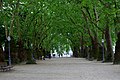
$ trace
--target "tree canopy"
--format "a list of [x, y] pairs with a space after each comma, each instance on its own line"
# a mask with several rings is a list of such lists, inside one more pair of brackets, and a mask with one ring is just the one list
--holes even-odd
[[106, 61], [109, 61], [113, 59], [113, 53], [112, 46], [115, 45], [116, 40], [117, 40], [116, 36], [120, 29], [119, 24], [120, 26], [120, 1], [118, 0], [1, 0], [0, 5], [0, 30], [2, 30], [0, 34], [1, 42], [5, 42], [3, 36], [12, 36], [15, 41], [15, 47], [22, 46], [21, 48], [33, 50], [30, 52], [34, 53], [38, 53], [37, 52], [42, 55], [44, 54], [44, 51], [48, 53], [51, 50], [57, 50], [59, 53], [59, 48], [62, 54], [64, 50], [68, 51], [71, 46], [72, 49], [75, 57], [86, 56], [87, 54], [85, 56], [86, 47], [88, 47], [91, 49], [92, 53], [90, 55], [92, 59], [93, 57], [98, 59], [100, 54], [101, 54], [100, 51], [99, 47], [103, 46], [102, 45], [102, 39], [106, 40], [105, 41], [105, 45], [104, 45], [106, 52]]

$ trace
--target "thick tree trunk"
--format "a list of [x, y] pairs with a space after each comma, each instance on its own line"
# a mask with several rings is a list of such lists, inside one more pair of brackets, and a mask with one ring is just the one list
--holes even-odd
[[33, 53], [31, 49], [31, 44], [29, 40], [27, 42], [28, 49], [27, 50], [27, 60], [26, 64], [36, 64], [36, 62], [33, 58]]
[[88, 58], [91, 62], [93, 59], [93, 51], [92, 46], [88, 46], [90, 47], [87, 49], [89, 49]]
[[102, 61], [103, 59], [103, 46], [99, 46], [99, 53], [97, 59], [97, 61]]
[[97, 41], [93, 38], [91, 41], [92, 45], [92, 50], [91, 51], [93, 52], [90, 53], [91, 59], [97, 59], [98, 49]]
[[[115, 51], [114, 58], [114, 62], [112, 63], [116, 64], [120, 64], [120, 34], [119, 30], [120, 32], [119, 27], [120, 20], [119, 13], [116, 13], [116, 18], [114, 19], [115, 31], [115, 32], [117, 35], [118, 39], [116, 43]], [[117, 3], [118, 2], [114, 1], [115, 5], [115, 8], [118, 9], [119, 8]], [[119, 34], [117, 34], [117, 33], [118, 33]]]
[[90, 36], [92, 45], [92, 52], [90, 54], [92, 60], [93, 58], [96, 59], [98, 58], [99, 48], [98, 43], [97, 34], [94, 30], [94, 36], [92, 36], [92, 35], [89, 29], [88, 28], [88, 32]]
[[[94, 58], [92, 57], [97, 58], [97, 56], [99, 52], [98, 42], [97, 35], [96, 31], [94, 31], [94, 36], [92, 35], [89, 27], [88, 18], [85, 13], [83, 9], [82, 12], [85, 19], [87, 25], [88, 33], [91, 39], [92, 47], [92, 53], [90, 53], [91, 58]], [[96, 8], [94, 8], [94, 12], [96, 19], [96, 25], [98, 25], [98, 21], [97, 23], [98, 19], [98, 15], [96, 11]], [[86, 10], [89, 15], [90, 19], [91, 19], [90, 13], [87, 7]], [[92, 20], [91, 21], [92, 23]]]
[[98, 35], [96, 31], [94, 31], [94, 36], [93, 49], [93, 54], [94, 52], [93, 57], [96, 59], [98, 59], [99, 50], [98, 39]]
[[93, 59], [97, 59], [98, 49], [97, 41], [94, 40], [92, 43], [92, 47], [93, 55], [91, 55], [95, 58]]
[[22, 40], [20, 38], [17, 43], [17, 48], [18, 58], [20, 62], [28, 60], [27, 59], [27, 55], [26, 57], [27, 54], [25, 48], [24, 50], [24, 45]]
[[90, 59], [90, 55], [89, 48], [90, 47], [86, 46], [84, 48], [84, 58], [88, 59], [89, 60]]
[[73, 50], [73, 57], [78, 57], [79, 52], [78, 53], [79, 50], [77, 49], [79, 48], [75, 46]]
[[105, 30], [105, 34], [106, 44], [107, 50], [106, 57], [105, 61], [107, 62], [111, 62], [113, 59], [113, 55], [112, 42], [111, 38], [110, 31], [109, 27], [107, 26]]
[[120, 64], [120, 31], [117, 36], [118, 38], [117, 42], [116, 43], [115, 51], [114, 58], [114, 64]]

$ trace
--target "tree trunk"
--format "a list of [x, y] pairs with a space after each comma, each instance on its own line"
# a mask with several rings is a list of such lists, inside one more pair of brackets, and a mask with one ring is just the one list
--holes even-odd
[[96, 31], [94, 31], [94, 36], [93, 49], [93, 54], [94, 52], [93, 57], [96, 59], [98, 59], [99, 50], [98, 39], [98, 35]]
[[[118, 39], [116, 43], [115, 49], [114, 60], [113, 64], [120, 64], [120, 34], [119, 30], [120, 32], [119, 26], [120, 20], [119, 13], [116, 13], [116, 18], [114, 19], [115, 31], [115, 32], [117, 35]], [[115, 9], [118, 9], [119, 8], [117, 3], [118, 2], [114, 1], [115, 5]], [[117, 34], [117, 33], [118, 33], [119, 34]]]
[[20, 61], [21, 62], [26, 60], [26, 55], [24, 47], [23, 42], [20, 38], [17, 42], [17, 46], [18, 44], [17, 48], [18, 52], [17, 50], [18, 56], [18, 57]]
[[81, 57], [85, 58], [86, 57], [84, 51], [84, 43], [83, 34], [82, 32], [81, 41], [81, 47], [80, 54], [81, 52]]
[[106, 56], [106, 60], [104, 61], [109, 62], [111, 62], [113, 60], [113, 56], [112, 58], [113, 54], [112, 43], [110, 32], [110, 30], [108, 26], [107, 26], [105, 30], [105, 35], [106, 43], [107, 51]]
[[94, 36], [92, 35], [90, 29], [88, 27], [88, 32], [91, 39], [92, 47], [92, 52], [90, 54], [90, 58], [92, 59], [94, 59], [92, 58], [97, 59], [99, 51], [98, 41], [97, 36], [97, 34], [94, 30]]
[[78, 47], [74, 46], [73, 53], [73, 57], [78, 57], [78, 52], [79, 54], [78, 50], [79, 52]]
[[117, 42], [116, 43], [115, 51], [114, 58], [114, 64], [120, 64], [120, 31], [117, 36], [118, 38]]
[[84, 48], [84, 58], [88, 59], [89, 60], [90, 59], [90, 55], [89, 48], [90, 47], [86, 46]]
[[33, 58], [33, 53], [31, 49], [31, 44], [29, 40], [27, 42], [27, 48], [28, 46], [27, 53], [27, 60], [26, 64], [36, 64], [36, 62]]
[[1, 44], [0, 47], [0, 62], [4, 62], [4, 54]]
[[99, 46], [99, 53], [97, 59], [97, 61], [102, 61], [103, 59], [103, 46]]

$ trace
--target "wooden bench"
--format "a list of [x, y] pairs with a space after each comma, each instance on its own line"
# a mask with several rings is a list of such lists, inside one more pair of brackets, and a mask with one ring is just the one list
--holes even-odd
[[5, 62], [0, 62], [0, 71], [4, 72], [7, 71], [12, 70], [10, 69], [14, 67], [12, 66], [7, 66], [7, 63]]

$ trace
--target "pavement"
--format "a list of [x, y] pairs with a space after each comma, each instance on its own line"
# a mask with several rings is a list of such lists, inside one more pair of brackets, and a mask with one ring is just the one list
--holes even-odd
[[6, 72], [0, 72], [0, 80], [120, 80], [120, 65], [114, 65], [111, 63], [103, 63], [95, 61], [89, 61], [83, 58], [51, 58], [53, 59], [48, 59], [41, 61], [42, 60], [37, 61], [37, 64], [21, 64], [14, 66], [14, 69], [10, 71]]

